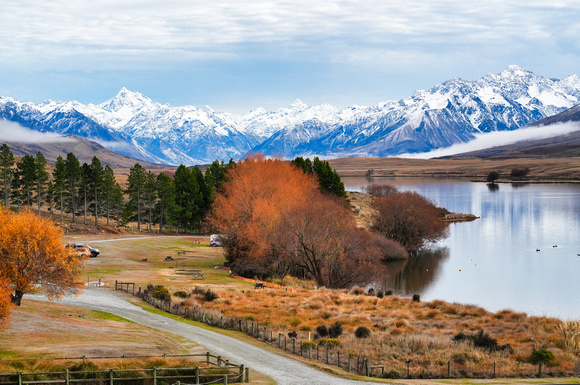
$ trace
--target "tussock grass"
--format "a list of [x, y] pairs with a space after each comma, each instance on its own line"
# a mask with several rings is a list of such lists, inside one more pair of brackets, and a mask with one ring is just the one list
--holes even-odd
[[[470, 375], [480, 377], [491, 377], [495, 362], [497, 375], [506, 376], [528, 376], [537, 372], [537, 367], [527, 362], [533, 348], [545, 347], [554, 352], [558, 358], [551, 367], [543, 367], [546, 375], [571, 374], [578, 358], [573, 347], [565, 345], [560, 321], [552, 318], [532, 317], [510, 310], [491, 313], [477, 306], [439, 301], [425, 302], [415, 302], [410, 299], [391, 296], [380, 298], [354, 291], [322, 289], [294, 289], [240, 290], [232, 288], [217, 290], [220, 300], [203, 305], [225, 315], [246, 318], [266, 326], [275, 333], [296, 330], [300, 341], [308, 339], [308, 332], [313, 332], [318, 325], [329, 325], [336, 321], [342, 321], [344, 333], [340, 338], [342, 354], [350, 354], [370, 358], [371, 362], [381, 363], [401, 373], [406, 373], [406, 361], [410, 359], [416, 371], [420, 370], [427, 377], [441, 377], [447, 375], [447, 364], [451, 363], [452, 371], [457, 375]], [[473, 335], [481, 329], [497, 340], [500, 346], [509, 344], [515, 353], [510, 354], [500, 350], [493, 352], [475, 348], [471, 342], [453, 342], [453, 336], [462, 331]], [[354, 332], [359, 325], [371, 329], [371, 336], [362, 340], [355, 338]], [[195, 306], [195, 297], [190, 304]]]

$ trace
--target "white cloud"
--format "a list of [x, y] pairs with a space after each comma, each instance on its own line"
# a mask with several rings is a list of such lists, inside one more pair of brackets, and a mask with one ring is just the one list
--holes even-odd
[[5, 120], [6, 119], [0, 119], [0, 142], [32, 143], [37, 143], [41, 142], [45, 143], [58, 142], [73, 142], [74, 139], [55, 133], [43, 133], [26, 128], [17, 123]]
[[502, 131], [476, 135], [475, 139], [467, 143], [463, 143], [425, 153], [417, 154], [408, 154], [400, 155], [400, 157], [408, 158], [427, 159], [458, 154], [512, 144], [518, 142], [548, 138], [566, 134], [580, 130], [580, 123], [575, 122], [565, 123], [521, 129], [512, 131]]

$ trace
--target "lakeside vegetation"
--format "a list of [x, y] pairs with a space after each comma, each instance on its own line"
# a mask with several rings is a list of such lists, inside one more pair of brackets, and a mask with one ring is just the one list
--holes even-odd
[[[341, 230], [361, 235], [349, 207], [317, 192], [307, 174], [300, 176], [277, 171], [263, 177], [267, 183], [259, 186], [266, 191], [277, 186], [275, 176], [290, 182], [305, 181], [303, 185], [292, 183], [277, 202], [286, 204], [282, 209], [265, 201], [251, 203], [262, 216], [257, 224], [247, 220], [237, 222], [249, 225], [246, 234], [258, 234], [257, 238], [239, 237], [250, 244], [225, 244], [240, 254], [232, 256], [232, 250], [226, 249], [227, 262], [233, 263], [248, 255], [256, 259], [251, 262], [262, 267], [263, 273], [250, 270], [246, 275], [265, 279], [283, 287], [255, 291], [250, 283], [231, 277], [226, 270], [214, 268], [225, 263], [220, 250], [207, 247], [193, 247], [191, 241], [130, 241], [104, 247], [98, 264], [85, 267], [85, 274], [99, 277], [110, 283], [118, 278], [146, 287], [149, 283], [167, 288], [164, 299], [192, 308], [201, 307], [217, 314], [233, 315], [263, 324], [286, 335], [294, 331], [304, 339], [308, 333], [324, 338], [319, 332], [339, 322], [344, 333], [337, 336], [344, 353], [368, 357], [375, 363], [384, 362], [393, 377], [404, 377], [409, 359], [414, 374], [425, 377], [440, 377], [445, 375], [449, 363], [459, 376], [489, 376], [494, 363], [500, 376], [531, 376], [538, 371], [533, 352], [543, 350], [554, 353], [554, 358], [545, 361], [544, 375], [572, 375], [578, 372], [578, 329], [572, 324], [545, 317], [531, 317], [508, 310], [491, 313], [475, 306], [437, 301], [422, 303], [419, 299], [400, 298], [384, 291], [369, 293], [360, 288], [349, 289], [356, 281], [342, 284], [327, 280], [333, 275], [309, 272], [302, 266], [294, 264], [299, 256], [296, 240], [276, 235], [276, 229], [283, 228], [286, 233], [297, 234], [296, 228], [305, 229], [303, 235], [325, 228], [328, 223], [343, 223]], [[347, 265], [340, 259], [335, 260], [336, 265], [347, 270], [337, 270], [321, 263], [313, 265], [321, 272], [327, 270], [338, 271], [335, 277], [342, 278], [362, 267], [364, 273], [383, 274], [380, 262], [387, 254], [365, 235], [356, 253], [366, 249], [372, 259], [370, 263]], [[331, 250], [341, 257], [348, 256], [346, 247], [353, 239], [338, 231], [327, 245], [323, 244], [321, 255], [326, 256], [329, 243], [335, 247]], [[194, 281], [191, 277], [177, 275], [177, 265], [198, 270], [206, 276], [205, 281]], [[401, 197], [395, 190], [384, 193], [376, 193], [375, 210], [379, 210], [382, 197]], [[187, 255], [176, 256], [174, 265], [164, 261], [165, 256], [177, 250], [186, 251]], [[410, 242], [398, 254], [419, 249], [424, 243]], [[478, 335], [489, 344], [483, 348], [476, 346]], [[255, 184], [259, 179], [255, 175], [246, 179], [247, 184]], [[219, 193], [228, 196], [226, 185], [214, 195], [219, 200]], [[216, 295], [211, 301], [205, 294], [209, 290]], [[287, 257], [280, 261], [275, 254], [281, 252]], [[250, 200], [238, 196], [239, 202], [249, 204]], [[257, 218], [253, 211], [242, 218]], [[331, 290], [324, 287], [350, 287], [346, 289]], [[419, 240], [429, 240], [431, 236], [419, 236]], [[321, 202], [318, 211], [314, 210], [317, 202]], [[224, 209], [223, 213], [231, 216], [232, 212]], [[312, 223], [312, 227], [304, 227], [304, 223]], [[238, 194], [241, 188], [231, 189]], [[272, 248], [272, 240], [279, 242]], [[396, 250], [391, 243], [389, 251]], [[312, 249], [306, 246], [303, 253]], [[251, 190], [255, 196], [259, 190]], [[318, 345], [322, 339], [314, 339]]]

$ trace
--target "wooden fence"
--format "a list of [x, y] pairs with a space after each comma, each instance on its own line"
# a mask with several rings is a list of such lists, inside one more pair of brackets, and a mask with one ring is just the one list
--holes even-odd
[[[249, 382], [249, 370], [242, 365], [237, 365], [208, 352], [204, 354], [192, 355], [166, 355], [162, 357], [190, 357], [199, 356], [205, 358], [205, 363], [211, 367], [167, 368], [157, 368], [129, 369], [117, 370], [113, 369], [90, 371], [72, 371], [68, 370], [59, 372], [11, 373], [0, 373], [0, 385], [19, 385], [60, 384], [69, 385], [76, 384], [99, 385], [152, 385], [175, 384], [225, 384], [239, 382]], [[150, 358], [154, 356], [123, 356], [119, 357], [91, 357], [88, 359], [142, 358]], [[87, 357], [77, 357], [73, 358], [51, 358], [52, 360], [59, 359], [64, 360], [79, 359], [87, 359]]]
[[[305, 358], [314, 359], [330, 365], [336, 366], [349, 372], [354, 372], [360, 375], [385, 377], [385, 366], [380, 364], [371, 364], [368, 358], [350, 354], [346, 355], [338, 347], [330, 348], [318, 345], [314, 347], [305, 340], [287, 337], [287, 335], [268, 329], [268, 325], [262, 325], [244, 318], [224, 316], [221, 312], [197, 306], [193, 308], [184, 307], [177, 304], [172, 304], [170, 300], [166, 301], [156, 299], [144, 292], [140, 286], [135, 293], [134, 286], [130, 288], [130, 284], [123, 283], [116, 285], [116, 289], [125, 291], [138, 297], [157, 308], [172, 314], [220, 328], [243, 332], [257, 339], [289, 352]], [[481, 367], [481, 372], [468, 374], [464, 370], [462, 365], [456, 364], [452, 371], [451, 361], [446, 364], [440, 373], [431, 373], [432, 378], [462, 378], [466, 377], [489, 378], [496, 378], [498, 374], [495, 362], [488, 368]], [[424, 376], [423, 369], [419, 366], [410, 365], [411, 361], [405, 363], [406, 371], [397, 373], [400, 378], [413, 378]], [[536, 373], [532, 371], [520, 374], [524, 377], [542, 377], [542, 365], [540, 364]], [[413, 373], [413, 369], [422, 373]]]

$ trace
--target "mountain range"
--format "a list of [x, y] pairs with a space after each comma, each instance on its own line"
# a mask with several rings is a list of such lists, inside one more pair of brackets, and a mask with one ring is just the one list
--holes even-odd
[[356, 106], [341, 108], [326, 104], [310, 106], [298, 100], [288, 107], [269, 112], [260, 108], [245, 114], [235, 114], [215, 111], [208, 107], [183, 106], [179, 107], [157, 103], [143, 95], [123, 88], [115, 97], [101, 104], [84, 104], [74, 101], [62, 102], [49, 100], [39, 104], [18, 101], [9, 97], [0, 97], [0, 118], [41, 133], [80, 136], [97, 142], [108, 149], [132, 158], [161, 164], [206, 164], [216, 160], [238, 159], [250, 152], [259, 152], [268, 155], [290, 158], [297, 156], [319, 156], [325, 158], [360, 156], [386, 157], [422, 153], [460, 143], [467, 143], [480, 134], [498, 131], [512, 131], [559, 113], [578, 104], [580, 100], [580, 78], [574, 74], [561, 80], [540, 76], [516, 66], [510, 66], [498, 74], [489, 74], [474, 81], [453, 78], [430, 89], [417, 91], [409, 97], [398, 101], [387, 101], [374, 106]]

